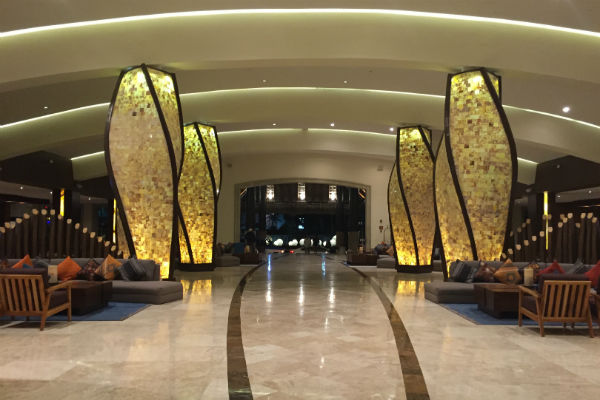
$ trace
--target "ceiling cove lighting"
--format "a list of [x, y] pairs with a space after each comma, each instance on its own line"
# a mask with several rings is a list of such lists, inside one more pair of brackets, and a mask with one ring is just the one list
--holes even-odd
[[87, 158], [89, 157], [101, 155], [104, 155], [104, 151], [100, 151], [98, 152], [92, 153], [75, 157], [71, 158], [71, 161], [74, 161]]
[[[304, 87], [259, 87], [255, 88], [233, 89], [228, 89], [180, 94], [180, 98], [186, 98], [189, 96], [196, 96], [212, 94], [224, 94], [238, 92], [238, 93], [259, 91], [304, 90], [327, 90], [350, 91], [359, 91], [365, 93], [401, 95], [426, 97], [440, 99], [444, 99], [446, 96], [432, 94], [409, 92], [372, 89], [344, 88], [305, 87]], [[32, 118], [9, 123], [4, 125], [0, 125], [0, 129], [37, 121], [46, 118], [50, 118], [79, 111], [96, 108], [108, 107], [110, 103], [95, 104], [44, 115]], [[513, 109], [559, 119], [579, 124], [597, 129], [600, 129], [600, 125], [596, 125], [591, 123], [575, 119], [561, 115], [507, 105], [502, 105], [506, 109]]]
[[86, 21], [27, 28], [4, 32], [0, 33], [0, 38], [17, 36], [40, 32], [90, 26], [149, 20], [168, 19], [209, 16], [231, 15], [289, 14], [343, 14], [386, 15], [422, 18], [431, 18], [445, 20], [476, 22], [522, 27], [600, 38], [600, 33], [592, 31], [538, 23], [506, 19], [442, 13], [401, 10], [371, 9], [323, 8], [308, 8], [306, 9], [244, 9], [222, 10], [210, 10], [178, 12], [133, 16]]

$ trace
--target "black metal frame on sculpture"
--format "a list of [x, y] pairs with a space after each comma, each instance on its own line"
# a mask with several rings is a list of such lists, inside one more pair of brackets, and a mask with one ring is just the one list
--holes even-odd
[[[143, 73], [151, 95], [156, 107], [159, 119], [165, 139], [171, 165], [171, 169], [173, 182], [173, 202], [174, 206], [171, 223], [172, 227], [172, 231], [169, 266], [169, 279], [173, 279], [174, 263], [179, 252], [178, 235], [177, 215], [178, 207], [177, 195], [180, 168], [177, 167], [175, 153], [164, 114], [146, 64], [142, 64], [135, 66], [129, 67], [121, 71], [115, 87], [109, 108], [106, 124], [105, 133], [105, 159], [107, 166], [109, 180], [117, 202], [117, 207], [121, 220], [131, 257], [136, 257], [137, 255], [127, 218], [115, 179], [110, 154], [110, 128], [114, 105], [116, 101], [121, 82], [125, 74], [135, 69], [140, 68]], [[180, 132], [183, 126], [181, 106], [179, 98], [179, 93], [175, 74], [169, 72], [155, 67], [149, 67], [155, 70], [164, 73], [172, 78], [178, 106]], [[183, 165], [183, 154], [180, 161]], [[181, 135], [183, 139], [183, 133]]]
[[[512, 217], [516, 183], [517, 183], [518, 167], [516, 147], [513, 135], [501, 102], [502, 84], [502, 77], [485, 68], [481, 67], [467, 70], [452, 74], [448, 74], [444, 110], [444, 134], [442, 139], [445, 143], [446, 154], [453, 183], [458, 199], [465, 224], [471, 247], [473, 260], [478, 260], [477, 249], [470, 219], [466, 207], [464, 197], [458, 179], [450, 137], [450, 110], [451, 82], [453, 77], [459, 75], [472, 72], [480, 72], [489, 93], [495, 106], [503, 126], [504, 131], [508, 141], [512, 165], [511, 190], [509, 201], [509, 206], [507, 218], [505, 226], [505, 235], [503, 243], [502, 251], [505, 252], [509, 237], [509, 228]], [[446, 256], [444, 251], [442, 251], [442, 262], [444, 266], [444, 275], [447, 279], [446, 262]], [[498, 80], [498, 92], [495, 88], [488, 74], [495, 76]], [[436, 219], [439, 228], [438, 209], [436, 200]], [[442, 143], [441, 141], [437, 151], [436, 160], [439, 156], [439, 152]], [[435, 184], [435, 167], [434, 170], [434, 194], [436, 189]]]
[[[392, 241], [395, 250], [394, 255], [396, 262], [396, 269], [398, 272], [411, 273], [428, 273], [432, 272], [433, 268], [432, 264], [424, 265], [420, 265], [418, 243], [404, 187], [400, 166], [400, 131], [407, 129], [417, 129], [426, 148], [433, 164], [432, 167], [435, 171], [435, 157], [432, 150], [431, 143], [432, 139], [428, 138], [424, 131], [423, 126], [419, 125], [410, 125], [397, 128], [396, 133], [396, 145], [395, 149], [396, 157], [396, 161], [394, 165], [398, 179], [398, 183], [403, 201], [405, 210], [411, 233], [415, 254], [416, 265], [409, 265], [399, 264], [397, 257], [397, 252], [395, 246], [395, 240]], [[435, 190], [433, 190], [434, 208], [436, 231], [438, 230], [437, 212], [435, 206]], [[430, 260], [433, 257], [433, 245]], [[388, 197], [388, 211], [389, 209], [389, 195]], [[391, 225], [391, 216], [390, 218], [390, 227]], [[393, 229], [391, 229], [393, 237]]]
[[[221, 154], [217, 131], [216, 127], [207, 123], [197, 122], [184, 124], [184, 128], [188, 126], [192, 125], [200, 142], [211, 180], [213, 192], [213, 208], [214, 216], [212, 246], [213, 250], [211, 263], [194, 263], [193, 254], [187, 231], [184, 231], [186, 236], [188, 251], [189, 251], [191, 263], [183, 263], [178, 260], [177, 269], [188, 271], [207, 271], [214, 270], [215, 266], [214, 263], [216, 244], [217, 225], [218, 201], [219, 192], [222, 179], [221, 162]], [[212, 164], [211, 164], [207, 149], [199, 129], [199, 125], [202, 125], [212, 129], [214, 131], [216, 144], [218, 154], [219, 170], [219, 186], [217, 186]], [[182, 224], [184, 224], [183, 217], [179, 208], [179, 210]]]

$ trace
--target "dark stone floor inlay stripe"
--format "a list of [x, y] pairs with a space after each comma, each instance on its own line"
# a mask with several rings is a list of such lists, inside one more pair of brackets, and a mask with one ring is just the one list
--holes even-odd
[[350, 267], [353, 270], [368, 280], [368, 281], [378, 296], [387, 314], [394, 334], [402, 371], [406, 396], [407, 400], [426, 400], [430, 399], [428, 392], [427, 386], [420, 367], [419, 362], [405, 327], [397, 311], [378, 283], [358, 269]]
[[249, 380], [242, 339], [241, 324], [241, 302], [242, 294], [248, 280], [255, 271], [263, 265], [258, 265], [246, 273], [239, 283], [232, 298], [228, 317], [227, 340], [227, 366], [229, 397], [230, 400], [252, 400], [253, 396]]

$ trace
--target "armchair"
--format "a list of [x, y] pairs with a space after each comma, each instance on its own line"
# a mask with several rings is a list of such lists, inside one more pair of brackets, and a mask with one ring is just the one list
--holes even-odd
[[519, 285], [518, 327], [522, 327], [522, 319], [523, 315], [527, 316], [538, 323], [540, 330], [540, 335], [544, 337], [544, 322], [562, 322], [564, 327], [568, 323], [574, 324], [578, 322], [585, 322], [588, 324], [590, 337], [594, 337], [591, 314], [589, 304], [589, 299], [591, 282], [583, 280], [554, 280], [551, 278], [543, 279], [543, 275], [540, 281], [541, 292], [536, 291]]
[[47, 270], [42, 268], [33, 269], [20, 269], [0, 270], [0, 315], [17, 316], [37, 316], [41, 317], [40, 331], [44, 330], [47, 317], [64, 310], [68, 312], [68, 321], [71, 321], [71, 290], [70, 281], [49, 287]]

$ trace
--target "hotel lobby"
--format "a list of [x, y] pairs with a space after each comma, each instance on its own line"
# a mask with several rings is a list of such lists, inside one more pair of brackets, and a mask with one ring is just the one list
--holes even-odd
[[0, 351], [0, 399], [475, 399], [594, 398], [600, 379], [600, 295], [600, 114], [600, 5], [584, 0], [537, 2], [507, 1], [289, 1], [284, 5], [273, 1], [57, 1], [26, 0], [0, 4]]

